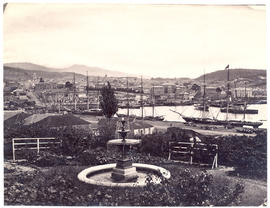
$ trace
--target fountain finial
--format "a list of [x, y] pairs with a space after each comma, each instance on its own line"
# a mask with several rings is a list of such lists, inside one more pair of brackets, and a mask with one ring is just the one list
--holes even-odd
[[130, 131], [129, 128], [128, 121], [125, 121], [124, 117], [122, 117], [121, 122], [120, 120], [122, 126], [117, 130], [121, 137], [123, 142], [127, 141], [126, 140], [127, 133]]

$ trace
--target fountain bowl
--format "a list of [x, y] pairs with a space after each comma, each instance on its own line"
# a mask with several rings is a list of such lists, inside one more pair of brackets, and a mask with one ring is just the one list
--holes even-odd
[[129, 146], [136, 145], [140, 144], [141, 142], [141, 140], [135, 139], [124, 139], [126, 140], [120, 139], [112, 139], [114, 140], [109, 140], [107, 143], [107, 145], [124, 145], [124, 144]]
[[112, 170], [116, 167], [116, 163], [112, 163], [114, 164], [107, 164], [90, 167], [86, 169], [85, 169], [78, 174], [78, 179], [83, 182], [94, 185], [110, 187], [142, 187], [147, 185], [146, 178], [150, 176], [153, 182], [157, 184], [161, 183], [161, 178], [170, 179], [171, 175], [169, 171], [161, 167], [153, 165], [147, 164], [137, 163], [133, 163], [132, 166], [137, 168], [138, 176], [139, 176], [136, 182], [116, 182], [112, 180], [111, 181], [111, 176]]

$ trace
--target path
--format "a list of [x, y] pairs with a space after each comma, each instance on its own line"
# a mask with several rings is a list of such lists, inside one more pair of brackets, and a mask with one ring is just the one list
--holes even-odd
[[258, 180], [249, 179], [233, 176], [228, 176], [228, 172], [233, 170], [233, 168], [226, 168], [222, 167], [220, 168], [211, 170], [207, 170], [207, 172], [213, 175], [215, 179], [215, 180], [219, 180], [219, 178], [227, 178], [229, 182], [240, 183], [244, 183], [245, 189], [244, 187], [244, 192], [242, 195], [242, 201], [240, 205], [241, 206], [257, 206], [262, 205], [264, 201], [267, 197], [267, 182]]

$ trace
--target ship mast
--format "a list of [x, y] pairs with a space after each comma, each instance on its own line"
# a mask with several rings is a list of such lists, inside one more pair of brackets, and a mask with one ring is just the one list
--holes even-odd
[[243, 118], [245, 122], [246, 111], [247, 105], [247, 100], [246, 87], [246, 82], [244, 82], [245, 86], [245, 95], [244, 108], [244, 113]]
[[75, 78], [75, 73], [74, 71], [73, 81], [74, 95], [73, 95], [74, 109], [76, 112], [76, 100], [75, 95], [76, 97], [76, 91]]
[[140, 102], [141, 106], [141, 116], [142, 120], [144, 116], [143, 113], [143, 86], [142, 75], [141, 78], [141, 90], [139, 91], [141, 91], [140, 95], [140, 99], [141, 103]]
[[155, 104], [155, 94], [154, 89], [154, 85], [153, 83], [152, 90], [153, 88], [152, 93], [152, 116], [154, 119], [155, 110], [154, 112]]
[[86, 88], [87, 96], [87, 110], [89, 110], [89, 84], [88, 71], [87, 72], [87, 84]]
[[228, 121], [228, 117], [229, 105], [229, 94], [230, 90], [229, 77], [229, 65], [226, 65], [228, 66], [224, 69], [227, 69], [227, 101], [226, 116], [226, 121]]
[[97, 78], [97, 108], [99, 108], [99, 75]]
[[144, 120], [143, 109], [144, 106], [143, 101], [143, 84], [142, 75], [141, 77], [141, 92], [140, 96], [141, 106], [141, 114], [143, 129], [143, 133], [145, 134]]
[[236, 81], [234, 81], [235, 89], [235, 98], [238, 99], [236, 86]]
[[57, 94], [57, 100], [59, 109], [57, 110], [59, 110], [59, 114], [60, 114], [61, 106], [60, 98], [59, 97], [59, 91]]
[[128, 89], [129, 91], [128, 87], [129, 89], [128, 76], [127, 79], [127, 116], [129, 119], [129, 94]]
[[205, 116], [206, 107], [205, 104], [205, 90], [206, 86], [205, 81], [205, 69], [204, 72], [204, 79], [203, 92], [203, 119]]

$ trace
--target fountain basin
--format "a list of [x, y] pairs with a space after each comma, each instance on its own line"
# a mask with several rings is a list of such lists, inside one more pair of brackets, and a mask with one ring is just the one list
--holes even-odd
[[150, 175], [153, 181], [153, 182], [157, 184], [161, 182], [161, 177], [168, 179], [172, 176], [171, 175], [169, 171], [161, 167], [153, 165], [138, 163], [133, 163], [132, 166], [137, 168], [138, 178], [136, 182], [125, 182], [123, 183], [115, 182], [111, 179], [111, 175], [112, 171], [116, 166], [116, 163], [112, 163], [114, 164], [109, 164], [94, 166], [86, 169], [82, 171], [78, 174], [78, 179], [83, 182], [94, 185], [104, 186], [111, 187], [142, 187], [147, 185], [145, 179]]
[[133, 145], [137, 145], [141, 143], [141, 140], [135, 139], [125, 139], [124, 141], [121, 139], [112, 139], [114, 140], [109, 140], [107, 143], [107, 145], [124, 145], [124, 144], [128, 146]]

